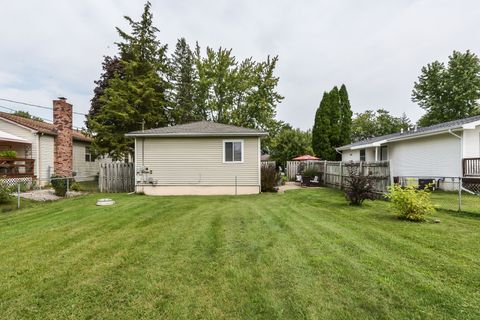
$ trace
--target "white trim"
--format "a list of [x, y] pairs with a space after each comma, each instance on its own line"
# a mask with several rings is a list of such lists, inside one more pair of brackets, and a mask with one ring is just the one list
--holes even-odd
[[134, 138], [134, 178], [134, 185], [136, 188], [137, 184], [137, 138]]
[[480, 125], [480, 120], [478, 121], [477, 121], [465, 124], [461, 127], [464, 129], [475, 129], [476, 127], [476, 126]]
[[[244, 140], [242, 139], [225, 139], [223, 140], [222, 141], [222, 153], [223, 163], [226, 164], [233, 164], [244, 163]], [[232, 160], [234, 161], [226, 161], [225, 158], [225, 143], [227, 142], [232, 142], [232, 143], [236, 142], [240, 142], [241, 144], [241, 161], [235, 161], [233, 156]], [[234, 153], [234, 147], [232, 144], [232, 150]]]
[[258, 145], [258, 154], [257, 158], [258, 164], [258, 182], [259, 188], [261, 185], [261, 138], [259, 137], [257, 141]]

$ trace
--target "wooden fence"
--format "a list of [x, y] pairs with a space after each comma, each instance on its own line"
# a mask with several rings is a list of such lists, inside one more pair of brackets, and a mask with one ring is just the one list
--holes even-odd
[[288, 161], [286, 170], [289, 181], [296, 181], [296, 175], [313, 168], [318, 174], [321, 184], [328, 187], [332, 187], [342, 189], [348, 176], [348, 166], [352, 166], [356, 167], [359, 174], [364, 175], [371, 174], [375, 182], [375, 189], [379, 192], [387, 192], [387, 187], [391, 184], [390, 165], [389, 161], [367, 162], [352, 162], [330, 161], [323, 161], [315, 160], [313, 161]]
[[101, 164], [100, 168], [99, 181], [99, 188], [100, 192], [114, 193], [117, 192], [133, 192], [135, 188], [135, 171], [133, 163], [125, 163], [116, 162], [112, 163], [105, 163]]

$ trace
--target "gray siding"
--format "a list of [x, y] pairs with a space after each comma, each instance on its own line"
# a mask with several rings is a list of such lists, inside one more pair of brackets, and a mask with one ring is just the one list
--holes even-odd
[[[151, 170], [153, 174], [145, 176], [152, 178], [159, 185], [231, 186], [235, 184], [235, 176], [239, 186], [259, 186], [259, 139], [250, 137], [240, 138], [218, 138], [145, 138], [142, 144], [142, 138], [136, 138], [136, 172], [144, 166]], [[223, 163], [223, 140], [244, 140], [244, 163]]]

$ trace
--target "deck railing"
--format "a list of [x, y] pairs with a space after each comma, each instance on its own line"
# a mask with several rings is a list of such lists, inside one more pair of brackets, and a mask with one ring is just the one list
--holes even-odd
[[466, 177], [480, 177], [480, 158], [467, 158], [463, 159], [463, 176]]
[[4, 176], [12, 178], [21, 177], [25, 177], [34, 176], [34, 165], [35, 159], [17, 158], [0, 157], [0, 176]]

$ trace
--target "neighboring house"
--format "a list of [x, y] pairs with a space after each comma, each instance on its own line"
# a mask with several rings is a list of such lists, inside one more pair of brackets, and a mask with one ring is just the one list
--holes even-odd
[[446, 177], [480, 177], [480, 116], [468, 118], [447, 122], [427, 127], [420, 127], [392, 134], [364, 140], [337, 148], [337, 151], [342, 153], [342, 161], [369, 161], [390, 160], [392, 177], [433, 177], [437, 178]]
[[0, 112], [0, 151], [11, 150], [16, 151], [17, 159], [1, 158], [0, 163], [0, 176], [5, 176], [9, 178], [30, 178], [37, 179], [40, 184], [47, 184], [50, 176], [55, 174], [68, 176], [77, 173], [77, 180], [92, 180], [98, 172], [99, 162], [92, 154], [90, 150], [91, 139], [79, 131], [72, 129], [72, 106], [63, 98], [53, 101], [53, 124], [21, 117], [8, 113]]
[[267, 133], [251, 129], [205, 121], [201, 121], [182, 125], [132, 132], [126, 135], [135, 138], [136, 191], [152, 195], [196, 195], [219, 194], [256, 194], [260, 192], [260, 178], [261, 156], [260, 141]]

